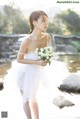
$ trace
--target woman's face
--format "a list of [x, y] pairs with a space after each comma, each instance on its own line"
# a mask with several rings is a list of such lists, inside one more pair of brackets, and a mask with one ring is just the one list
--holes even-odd
[[45, 32], [47, 30], [48, 26], [48, 17], [44, 15], [43, 15], [37, 20], [36, 24], [37, 30], [38, 28], [41, 32]]

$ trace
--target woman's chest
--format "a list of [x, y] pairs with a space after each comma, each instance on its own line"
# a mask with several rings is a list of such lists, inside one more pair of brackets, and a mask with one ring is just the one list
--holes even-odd
[[46, 47], [47, 46], [47, 42], [46, 39], [42, 39], [40, 40], [35, 40], [35, 41], [31, 43], [30, 47], [33, 48], [39, 48]]

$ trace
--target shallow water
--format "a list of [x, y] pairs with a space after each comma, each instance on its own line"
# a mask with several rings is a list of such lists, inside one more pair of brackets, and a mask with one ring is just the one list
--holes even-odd
[[[64, 68], [66, 68], [63, 64], [62, 62], [54, 62], [55, 67], [53, 69], [53, 73], [55, 70], [55, 73], [53, 79], [54, 80], [50, 79], [49, 78], [48, 85], [50, 87], [45, 88], [43, 87], [45, 86], [41, 85], [39, 92], [37, 96], [38, 101], [39, 103], [40, 115], [40, 119], [65, 119], [63, 118], [68, 119], [79, 119], [80, 117], [80, 95], [64, 93], [59, 91], [57, 87], [58, 85], [62, 83], [62, 79], [63, 79], [71, 74]], [[7, 72], [10, 73], [10, 77], [8, 77], [6, 76], [4, 80], [4, 88], [1, 92], [0, 90], [0, 115], [2, 111], [7, 111], [8, 115], [8, 118], [6, 119], [27, 119], [23, 110], [22, 101], [22, 97], [18, 88], [16, 84], [16, 82], [17, 81], [13, 80], [13, 75], [11, 73], [11, 69]], [[75, 106], [69, 107], [65, 107], [61, 109], [55, 105], [52, 103], [54, 102], [52, 102], [55, 97], [60, 96], [60, 95], [65, 97], [65, 99], [67, 99], [71, 101], [75, 104]], [[14, 68], [15, 66], [16, 68], [15, 64], [15, 60], [13, 63]], [[80, 74], [80, 72], [76, 72], [79, 74]], [[11, 78], [12, 76], [12, 80]]]

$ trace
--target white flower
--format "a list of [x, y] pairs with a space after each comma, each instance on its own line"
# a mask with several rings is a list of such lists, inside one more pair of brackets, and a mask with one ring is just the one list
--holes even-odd
[[45, 50], [42, 48], [40, 48], [40, 51], [43, 52]]
[[51, 46], [50, 47], [38, 48], [36, 48], [36, 52], [40, 58], [41, 59], [49, 62], [49, 65], [53, 58], [53, 50]]

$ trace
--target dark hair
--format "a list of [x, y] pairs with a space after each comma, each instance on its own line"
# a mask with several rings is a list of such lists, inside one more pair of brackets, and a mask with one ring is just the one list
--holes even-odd
[[40, 16], [44, 15], [48, 17], [46, 13], [43, 11], [33, 11], [30, 15], [29, 19], [30, 25], [30, 32], [31, 34], [34, 28], [33, 22], [34, 20], [37, 21], [40, 17]]

